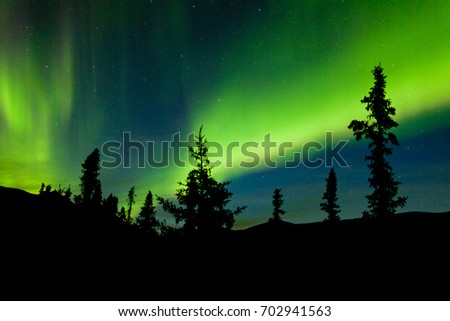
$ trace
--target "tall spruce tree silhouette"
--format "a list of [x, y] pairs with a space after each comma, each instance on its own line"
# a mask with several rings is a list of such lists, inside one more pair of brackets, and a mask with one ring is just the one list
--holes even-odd
[[159, 223], [156, 217], [156, 209], [153, 203], [153, 196], [151, 192], [152, 191], [148, 191], [143, 205], [139, 214], [136, 218], [136, 224], [138, 228], [147, 233], [155, 235], [158, 233]]
[[103, 211], [107, 214], [111, 216], [113, 216], [117, 215], [118, 211], [118, 197], [114, 195], [111, 192], [107, 198], [103, 199], [102, 204]]
[[273, 195], [273, 199], [272, 203], [274, 207], [273, 213], [273, 217], [269, 219], [269, 221], [274, 222], [280, 222], [281, 220], [281, 215], [285, 214], [286, 212], [280, 208], [284, 203], [283, 199], [283, 195], [281, 193], [281, 189], [277, 187], [274, 191]]
[[331, 222], [336, 222], [340, 220], [338, 213], [341, 212], [337, 203], [338, 198], [337, 197], [337, 180], [335, 172], [333, 168], [330, 168], [329, 176], [326, 180], [326, 190], [323, 195], [322, 199], [325, 201], [320, 204], [321, 210], [325, 211], [329, 215], [324, 221]]
[[120, 221], [127, 222], [127, 219], [125, 207], [122, 206], [120, 210], [117, 214], [117, 216], [122, 220]]
[[91, 208], [94, 207], [100, 207], [102, 200], [102, 192], [101, 183], [98, 177], [100, 168], [100, 155], [99, 151], [96, 147], [95, 149], [91, 154], [87, 156], [86, 160], [82, 164], [82, 175], [80, 178], [80, 186], [81, 194], [75, 196], [75, 203], [82, 206]]
[[135, 188], [133, 185], [129, 190], [127, 198], [127, 207], [128, 205], [127, 213], [126, 222], [131, 223], [132, 220], [131, 216], [132, 208], [135, 203], [136, 194], [135, 192]]
[[211, 167], [207, 155], [208, 151], [206, 138], [202, 133], [202, 126], [196, 139], [196, 147], [189, 146], [190, 154], [198, 166], [189, 172], [185, 183], [179, 182], [180, 188], [176, 191], [176, 195], [178, 202], [181, 206], [177, 206], [170, 201], [157, 196], [157, 200], [163, 207], [164, 211], [171, 213], [175, 218], [177, 224], [184, 221], [183, 230], [187, 233], [198, 232], [207, 234], [216, 231], [231, 229], [235, 221], [234, 216], [242, 212], [247, 206], [238, 207], [233, 211], [226, 208], [232, 194], [227, 187], [231, 182], [227, 181], [221, 183], [215, 180], [211, 175]]
[[397, 197], [399, 182], [394, 180], [394, 174], [392, 168], [386, 159], [393, 151], [389, 144], [395, 145], [399, 145], [397, 138], [390, 130], [397, 127], [398, 123], [391, 117], [395, 115], [395, 108], [391, 106], [391, 100], [386, 97], [385, 89], [386, 83], [386, 77], [383, 73], [383, 69], [379, 63], [372, 71], [375, 80], [374, 85], [369, 92], [369, 96], [365, 96], [360, 102], [367, 105], [365, 108], [369, 113], [367, 120], [362, 121], [358, 120], [353, 120], [348, 127], [352, 130], [357, 142], [363, 138], [370, 140], [369, 145], [371, 153], [365, 157], [371, 175], [368, 180], [370, 186], [373, 190], [372, 194], [365, 196], [368, 200], [368, 211], [363, 211], [363, 217], [374, 217], [379, 218], [393, 215], [398, 207], [403, 207], [406, 203], [407, 197]]

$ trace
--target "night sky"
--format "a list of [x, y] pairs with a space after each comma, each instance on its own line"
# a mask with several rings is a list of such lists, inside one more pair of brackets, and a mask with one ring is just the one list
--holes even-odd
[[[326, 132], [333, 132], [333, 141], [351, 140], [340, 152], [350, 167], [335, 166], [342, 218], [360, 217], [367, 204], [364, 195], [371, 193], [367, 181], [369, 173], [363, 157], [368, 152], [367, 141], [356, 142], [347, 126], [352, 119], [365, 119], [367, 113], [360, 102], [373, 85], [372, 68], [381, 62], [387, 77], [387, 95], [398, 112], [395, 119], [400, 125], [395, 131], [400, 143], [389, 160], [400, 183], [399, 194], [408, 196], [407, 206], [402, 211], [450, 211], [450, 1], [286, 1], [221, 1], [217, 0], [187, 1], [54, 1], [1, 0], [0, 6], [0, 185], [20, 188], [37, 194], [41, 183], [72, 188], [77, 193], [82, 164], [88, 154], [108, 141], [121, 141], [124, 132], [130, 133], [132, 140], [159, 144], [179, 133], [182, 140], [202, 126], [208, 141], [219, 143], [225, 150], [230, 144], [259, 143], [258, 147], [248, 149], [260, 158], [260, 166], [251, 168], [239, 166], [240, 161], [250, 161], [249, 157], [234, 149], [231, 160], [211, 157], [211, 161], [222, 160], [211, 173], [219, 180], [231, 180], [230, 190], [234, 193], [230, 206], [247, 205], [247, 210], [237, 217], [236, 228], [266, 221], [271, 215], [273, 189], [281, 187], [287, 213], [282, 219], [296, 223], [322, 220], [326, 216], [319, 207], [329, 169], [325, 166], [286, 168], [282, 160], [289, 159], [310, 140], [324, 144]], [[113, 192], [124, 206], [128, 189], [135, 184], [137, 195], [135, 216], [148, 190], [163, 197], [173, 197], [179, 181], [183, 181], [191, 167], [180, 168], [171, 162], [166, 168], [138, 168], [137, 151], [132, 150], [129, 168], [101, 169], [101, 178], [104, 197]], [[277, 164], [271, 168], [265, 166], [261, 144], [268, 133], [275, 144], [291, 142], [293, 147], [280, 156], [278, 148], [271, 149], [270, 159]], [[158, 217], [172, 223], [172, 218], [158, 207]], [[323, 151], [319, 151], [310, 158], [323, 157]]]

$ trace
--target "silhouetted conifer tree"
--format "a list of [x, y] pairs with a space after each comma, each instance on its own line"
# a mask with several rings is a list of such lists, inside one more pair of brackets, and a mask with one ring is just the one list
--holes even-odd
[[328, 178], [326, 180], [326, 190], [323, 195], [322, 199], [325, 201], [320, 204], [321, 209], [329, 215], [324, 221], [332, 222], [336, 222], [340, 220], [338, 213], [341, 212], [337, 203], [338, 198], [337, 197], [337, 180], [335, 172], [333, 168], [331, 168], [329, 174]]
[[400, 183], [394, 180], [394, 176], [393, 169], [387, 161], [386, 156], [391, 155], [393, 151], [389, 144], [395, 145], [399, 145], [397, 138], [390, 130], [399, 124], [392, 119], [395, 114], [395, 109], [391, 105], [391, 100], [386, 97], [385, 89], [386, 83], [386, 77], [383, 73], [383, 68], [379, 65], [372, 71], [375, 80], [374, 85], [369, 92], [369, 96], [365, 96], [360, 102], [367, 105], [365, 108], [369, 113], [366, 121], [353, 120], [348, 127], [352, 131], [358, 142], [363, 137], [370, 141], [369, 146], [371, 153], [365, 157], [367, 163], [371, 173], [371, 175], [368, 180], [371, 188], [373, 188], [373, 194], [365, 196], [368, 200], [368, 211], [364, 211], [363, 217], [383, 217], [395, 214], [397, 207], [403, 207], [406, 203], [406, 197], [397, 197], [398, 187]]
[[286, 213], [285, 211], [281, 209], [281, 207], [284, 203], [283, 199], [283, 195], [281, 193], [281, 189], [278, 188], [274, 190], [272, 203], [274, 207], [273, 216], [269, 221], [277, 222], [281, 221], [281, 219], [280, 215], [282, 215]]
[[103, 199], [102, 203], [103, 211], [108, 214], [113, 215], [117, 215], [118, 213], [118, 197], [114, 195], [112, 193], [105, 199]]
[[45, 185], [43, 182], [39, 191], [39, 197], [46, 202], [47, 205], [56, 208], [63, 206], [65, 207], [72, 203], [71, 198], [70, 200], [71, 195], [71, 191], [70, 186], [67, 188], [63, 188], [60, 183], [57, 189], [52, 189], [52, 185]]
[[165, 220], [161, 221], [158, 221], [158, 233], [160, 237], [170, 237], [175, 235], [178, 233], [179, 229], [176, 228], [168, 225], [167, 224]]
[[43, 182], [39, 191], [40, 196], [41, 195], [48, 194], [52, 191], [52, 186], [50, 185], [45, 185]]
[[118, 214], [118, 217], [124, 222], [126, 222], [127, 221], [126, 212], [125, 208], [122, 206]]
[[100, 168], [100, 154], [98, 149], [96, 148], [86, 159], [82, 165], [82, 175], [80, 178], [80, 184], [81, 194], [75, 197], [75, 202], [83, 206], [90, 207], [100, 207], [102, 200], [102, 194], [101, 183], [98, 177]]
[[136, 225], [143, 231], [147, 233], [154, 234], [154, 235], [158, 233], [159, 223], [156, 217], [156, 209], [153, 205], [153, 196], [151, 192], [152, 191], [148, 191], [143, 205], [139, 214], [136, 218]]
[[136, 198], [135, 188], [133, 185], [128, 192], [127, 200], [127, 204], [128, 208], [127, 213], [126, 222], [131, 223], [132, 219], [131, 218], [132, 207], [135, 203], [135, 196]]
[[67, 189], [64, 189], [64, 196], [68, 199], [70, 200], [71, 199], [72, 193], [70, 185], [69, 185]]
[[56, 192], [70, 201], [71, 199], [72, 193], [70, 185], [69, 184], [68, 188], [63, 188], [60, 183]]
[[189, 172], [185, 183], [179, 182], [180, 187], [176, 193], [177, 200], [181, 206], [176, 206], [172, 202], [161, 197], [157, 197], [158, 202], [162, 205], [164, 210], [174, 215], [177, 224], [184, 221], [184, 231], [189, 233], [195, 231], [204, 232], [208, 232], [226, 229], [231, 229], [235, 221], [234, 216], [242, 212], [247, 206], [238, 207], [233, 211], [225, 208], [233, 194], [226, 188], [231, 182], [227, 181], [222, 183], [217, 182], [211, 175], [211, 169], [207, 154], [208, 150], [207, 145], [207, 141], [202, 132], [202, 126], [197, 137], [196, 147], [189, 146], [190, 154], [197, 164], [197, 167]]

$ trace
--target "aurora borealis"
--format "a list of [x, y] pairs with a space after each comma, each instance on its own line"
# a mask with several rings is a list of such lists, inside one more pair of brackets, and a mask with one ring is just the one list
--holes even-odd
[[[325, 132], [334, 132], [334, 140], [349, 139], [342, 153], [350, 167], [336, 169], [342, 218], [359, 216], [366, 204], [368, 170], [364, 162], [367, 142], [355, 143], [347, 126], [353, 118], [361, 119], [367, 115], [360, 101], [373, 84], [371, 69], [381, 62], [387, 76], [387, 94], [397, 111], [399, 145], [390, 160], [401, 183], [399, 194], [408, 196], [408, 205], [402, 210], [445, 211], [450, 210], [450, 140], [450, 3], [446, 1], [252, 1], [165, 1], [161, 0], [135, 1], [47, 1], [1, 0], [0, 8], [0, 185], [15, 187], [36, 193], [42, 183], [72, 187], [77, 194], [81, 163], [92, 150], [111, 140], [121, 141], [124, 131], [137, 141], [168, 141], [177, 133], [184, 137], [203, 126], [207, 139], [225, 146], [233, 142], [261, 142], [269, 132], [276, 143], [291, 142], [295, 148], [287, 149], [288, 157], [308, 141], [324, 142]], [[323, 219], [319, 206], [328, 168], [244, 168], [237, 166], [246, 156], [235, 152], [232, 167], [219, 166], [211, 173], [220, 180], [231, 180], [230, 190], [234, 193], [232, 203], [249, 206], [237, 219], [237, 227], [265, 221], [272, 213], [271, 199], [274, 188], [281, 188], [285, 199], [286, 221], [298, 222]], [[184, 179], [189, 168], [168, 167], [159, 169], [130, 167], [101, 170], [103, 194], [115, 193], [124, 205], [128, 188], [135, 184], [138, 197], [136, 207], [140, 207], [148, 189], [164, 197], [173, 196], [178, 182]], [[171, 220], [158, 208], [158, 215]], [[277, 149], [273, 149], [272, 159], [277, 159]], [[262, 156], [262, 149], [252, 150]]]

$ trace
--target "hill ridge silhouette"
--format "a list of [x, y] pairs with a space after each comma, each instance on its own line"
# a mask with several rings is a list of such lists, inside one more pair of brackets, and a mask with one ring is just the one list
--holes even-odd
[[400, 300], [450, 299], [450, 293], [436, 290], [436, 283], [444, 288], [450, 285], [448, 274], [449, 265], [446, 259], [449, 244], [450, 212], [438, 213], [418, 212], [400, 213], [384, 220], [347, 219], [332, 224], [319, 222], [296, 224], [282, 221], [264, 223], [216, 237], [152, 239], [114, 220], [107, 220], [97, 213], [81, 213], [75, 206], [62, 202], [62, 207], [51, 205], [39, 195], [7, 187], [0, 187], [0, 203], [9, 202], [11, 214], [2, 213], [0, 241], [4, 245], [2, 299], [15, 300], [253, 300]]
[[[49, 205], [51, 202], [46, 202], [39, 198], [39, 194], [35, 194], [21, 189], [12, 187], [0, 186], [0, 202], [4, 202], [8, 201], [11, 206], [22, 208], [32, 206], [42, 206]], [[393, 219], [407, 218], [413, 220], [422, 219], [427, 220], [441, 218], [448, 215], [450, 218], [450, 211], [439, 212], [419, 211], [408, 211], [406, 212], [400, 212], [395, 214], [392, 218], [388, 218], [387, 222]], [[266, 226], [276, 228], [284, 226], [288, 226], [292, 227], [299, 226], [321, 225], [325, 222], [320, 221], [297, 223], [282, 220], [279, 222], [265, 222], [256, 224], [233, 231], [247, 231], [257, 229], [265, 229]], [[343, 218], [340, 222], [332, 223], [333, 225], [350, 224], [357, 222], [363, 221], [366, 219], [359, 217], [355, 218]], [[72, 203], [65, 202], [66, 208], [61, 208], [64, 209], [75, 205]], [[54, 198], [58, 198], [57, 193]], [[377, 222], [374, 220], [370, 222]]]

